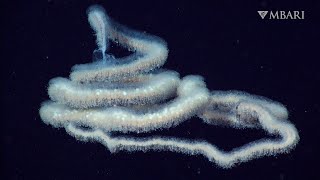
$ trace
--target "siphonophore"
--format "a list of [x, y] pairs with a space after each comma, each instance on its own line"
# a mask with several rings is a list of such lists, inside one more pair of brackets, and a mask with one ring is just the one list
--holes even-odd
[[[100, 142], [112, 152], [123, 150], [132, 151], [163, 150], [189, 154], [201, 154], [209, 160], [224, 168], [232, 167], [235, 163], [244, 162], [254, 158], [288, 152], [295, 147], [299, 139], [295, 126], [288, 121], [288, 113], [285, 107], [279, 103], [262, 97], [235, 91], [209, 91], [202, 77], [197, 75], [191, 75], [181, 78], [177, 72], [160, 68], [166, 61], [168, 54], [168, 50], [164, 41], [157, 37], [129, 29], [115, 22], [107, 16], [102, 6], [95, 5], [88, 8], [88, 20], [96, 35], [98, 49], [94, 51], [94, 62], [87, 64], [74, 65], [69, 78], [55, 77], [49, 82], [48, 93], [51, 100], [43, 103], [39, 111], [41, 119], [46, 123], [56, 127], [64, 127], [69, 134], [83, 141], [94, 140]], [[127, 133], [133, 133], [148, 132], [159, 129], [173, 127], [194, 116], [200, 117], [205, 124], [229, 126], [236, 128], [252, 128], [261, 129], [272, 135], [278, 135], [278, 139], [257, 140], [227, 152], [221, 150], [216, 146], [204, 141], [189, 141], [184, 139], [156, 137], [145, 138], [112, 136], [112, 132]], [[117, 58], [107, 53], [110, 40], [134, 52], [126, 57]]]

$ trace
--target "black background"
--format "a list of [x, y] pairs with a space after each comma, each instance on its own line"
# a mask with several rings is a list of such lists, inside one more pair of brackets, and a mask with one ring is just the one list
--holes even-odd
[[[315, 1], [233, 1], [229, 0], [213, 1], [108, 1], [49, 0], [45, 1], [15, 1], [3, 0], [1, 4], [1, 158], [1, 179], [221, 179], [319, 179], [319, 163], [316, 159], [319, 148], [319, 114], [320, 110], [319, 85], [320, 80], [319, 63], [319, 2]], [[264, 96], [285, 104], [290, 114], [289, 120], [296, 125], [301, 138], [300, 142], [292, 152], [274, 157], [264, 157], [241, 164], [231, 169], [222, 169], [201, 156], [191, 156], [168, 152], [136, 152], [132, 153], [122, 152], [112, 154], [102, 145], [94, 142], [84, 143], [77, 140], [65, 133], [64, 129], [56, 129], [43, 123], [38, 114], [39, 105], [48, 98], [46, 90], [48, 81], [57, 76], [68, 77], [71, 66], [91, 61], [92, 51], [96, 48], [94, 35], [87, 21], [86, 8], [95, 3], [103, 5], [110, 17], [129, 27], [161, 37], [168, 43], [169, 57], [164, 67], [177, 71], [183, 76], [190, 74], [198, 74], [204, 76], [209, 90], [227, 90], [234, 89]], [[218, 146], [222, 149], [228, 150], [254, 140], [268, 136], [263, 132], [255, 130], [239, 130], [205, 125], [196, 117], [177, 127], [152, 133], [162, 135], [205, 140]], [[305, 20], [262, 20], [258, 14], [257, 10], [305, 10]]]

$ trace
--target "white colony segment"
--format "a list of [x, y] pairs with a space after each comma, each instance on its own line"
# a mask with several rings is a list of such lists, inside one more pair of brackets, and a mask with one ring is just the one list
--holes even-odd
[[281, 104], [277, 102], [273, 101], [261, 96], [253, 95], [244, 92], [234, 91], [225, 92], [219, 91], [213, 91], [211, 94], [212, 98], [211, 99], [211, 103], [216, 104], [220, 103], [220, 102], [229, 104], [233, 104], [237, 103], [241, 101], [245, 101], [248, 99], [263, 106], [269, 110], [273, 115], [280, 119], [287, 119], [288, 117], [288, 112], [286, 108]]
[[265, 140], [259, 140], [248, 144], [239, 148], [236, 148], [228, 152], [220, 150], [215, 146], [205, 142], [190, 141], [172, 138], [164, 138], [160, 137], [141, 140], [138, 138], [134, 138], [114, 137], [102, 132], [99, 128], [91, 132], [87, 132], [77, 128], [71, 123], [66, 126], [67, 132], [79, 139], [86, 141], [93, 139], [99, 141], [107, 147], [112, 152], [119, 150], [135, 151], [140, 150], [166, 150], [188, 154], [201, 154], [210, 160], [225, 168], [233, 167], [236, 163], [249, 161], [251, 159], [263, 156], [273, 155], [280, 152], [285, 152], [293, 148], [297, 144], [299, 137], [295, 128], [292, 124], [282, 121], [278, 121], [263, 107], [256, 104], [243, 102], [241, 106], [242, 111], [253, 111], [258, 112], [259, 120], [264, 129], [265, 129], [271, 134], [278, 134], [283, 138], [277, 141]]
[[[175, 95], [176, 90], [180, 82], [178, 73], [171, 71], [168, 71], [156, 74], [141, 74], [134, 78], [134, 82], [130, 82], [130, 78], [125, 82], [129, 85], [122, 83], [123, 87], [113, 87], [111, 83], [108, 87], [107, 83], [103, 86], [92, 89], [93, 84], [91, 83], [84, 84], [71, 81], [65, 78], [55, 78], [50, 81], [50, 85], [48, 89], [48, 94], [52, 100], [61, 102], [75, 108], [86, 108], [104, 106], [117, 105], [146, 104], [155, 103], [163, 99], [166, 99]], [[130, 84], [138, 84], [135, 86]]]
[[[189, 154], [201, 154], [222, 167], [227, 168], [234, 166], [237, 162], [244, 162], [254, 158], [288, 152], [298, 143], [299, 136], [294, 125], [287, 121], [288, 113], [285, 107], [281, 104], [262, 97], [235, 91], [224, 92], [220, 91], [209, 92], [202, 77], [193, 75], [187, 76], [180, 80], [176, 72], [163, 70], [159, 73], [147, 73], [163, 65], [167, 57], [168, 53], [165, 42], [125, 28], [111, 21], [100, 6], [94, 6], [88, 9], [89, 18], [97, 12], [99, 17], [89, 21], [93, 22], [93, 26], [97, 25], [98, 32], [105, 31], [98, 28], [103, 24], [108, 25], [107, 38], [117, 42], [121, 45], [135, 51], [135, 55], [127, 57], [130, 61], [119, 65], [101, 64], [84, 64], [75, 66], [70, 76], [70, 80], [65, 78], [56, 78], [50, 81], [48, 91], [51, 101], [44, 102], [39, 111], [41, 119], [46, 123], [56, 127], [64, 127], [68, 133], [83, 141], [94, 140], [101, 142], [112, 152], [119, 150], [135, 151], [140, 150], [165, 150]], [[262, 129], [273, 135], [281, 136], [276, 140], [258, 140], [227, 152], [220, 150], [215, 146], [203, 141], [191, 141], [172, 138], [155, 137], [151, 138], [116, 137], [109, 135], [115, 131], [124, 133], [129, 132], [147, 132], [157, 129], [173, 127], [193, 116], [198, 116], [206, 123], [210, 124], [230, 126], [236, 128], [253, 128]], [[77, 127], [80, 126], [91, 127], [91, 130], [85, 130]], [[163, 102], [172, 96], [176, 96], [174, 100]]]
[[137, 132], [148, 131], [159, 128], [166, 127], [170, 127], [192, 116], [202, 108], [205, 106], [209, 98], [209, 91], [203, 86], [200, 78], [193, 76], [187, 76], [181, 81], [181, 85], [179, 86], [181, 89], [178, 97], [164, 106], [153, 112], [143, 114], [139, 113], [136, 113], [130, 109], [126, 109], [122, 107], [112, 107], [101, 109], [78, 109], [76, 110], [63, 104], [53, 102], [43, 105], [40, 112], [41, 118], [47, 122], [57, 124], [54, 126], [60, 126], [66, 123], [76, 123], [94, 128], [100, 128], [106, 131], [120, 131], [124, 132], [131, 131]]
[[167, 58], [168, 54], [168, 50], [165, 44], [160, 41], [162, 40], [157, 40], [154, 38], [142, 38], [148, 35], [140, 33], [141, 38], [134, 37], [133, 34], [127, 34], [123, 32], [117, 31], [111, 25], [111, 34], [113, 34], [111, 37], [112, 40], [117, 40], [120, 44], [124, 44], [138, 53], [142, 53], [142, 56], [138, 56], [132, 55], [132, 62], [115, 66], [105, 66], [98, 68], [86, 68], [87, 64], [76, 65], [70, 75], [70, 80], [80, 82], [101, 81], [105, 81], [113, 79], [117, 79], [137, 75], [143, 72], [147, 72], [159, 67], [163, 65]]
[[288, 113], [285, 107], [279, 103], [269, 100], [260, 96], [251, 95], [247, 93], [236, 91], [228, 91], [224, 92], [220, 91], [212, 91], [211, 96], [209, 103], [203, 111], [199, 116], [201, 118], [208, 123], [216, 125], [220, 125], [231, 126], [235, 128], [257, 128], [259, 124], [258, 125], [258, 120], [257, 113], [253, 111], [239, 111], [238, 108], [239, 103], [244, 102], [250, 102], [256, 104], [258, 104], [263, 107], [271, 113], [276, 118], [280, 120], [288, 119]]

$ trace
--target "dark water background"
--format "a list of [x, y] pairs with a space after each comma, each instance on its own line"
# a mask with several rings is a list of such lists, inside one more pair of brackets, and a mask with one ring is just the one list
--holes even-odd
[[[319, 64], [319, 1], [313, 1], [233, 1], [229, 0], [213, 1], [100, 1], [82, 0], [15, 1], [3, 0], [1, 4], [1, 140], [1, 179], [176, 179], [319, 179], [319, 163], [316, 159], [319, 151], [319, 114], [320, 110], [319, 85], [320, 81]], [[168, 152], [137, 152], [131, 153], [123, 152], [112, 154], [102, 145], [94, 142], [84, 144], [65, 133], [64, 129], [56, 129], [42, 123], [38, 114], [40, 103], [48, 99], [46, 90], [48, 81], [57, 76], [67, 77], [73, 65], [91, 61], [93, 51], [96, 47], [93, 33], [87, 21], [86, 8], [95, 3], [103, 5], [110, 16], [117, 21], [129, 27], [161, 37], [168, 43], [169, 57], [164, 67], [177, 71], [183, 76], [190, 74], [198, 74], [204, 77], [208, 88], [212, 90], [239, 90], [267, 97], [285, 104], [290, 114], [289, 120], [296, 125], [302, 140], [292, 152], [274, 157], [265, 157], [253, 160], [230, 169], [222, 169], [201, 156], [191, 156]], [[204, 125], [196, 117], [175, 128], [155, 132], [151, 135], [171, 136], [204, 140], [217, 145], [222, 149], [228, 150], [254, 140], [268, 136], [263, 132], [255, 130], [240, 130]], [[305, 20], [262, 20], [257, 13], [258, 10], [305, 10]]]

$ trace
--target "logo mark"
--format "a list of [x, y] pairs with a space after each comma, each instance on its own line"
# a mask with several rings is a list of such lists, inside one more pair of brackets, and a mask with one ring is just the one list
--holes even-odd
[[261, 18], [264, 19], [265, 17], [268, 13], [268, 11], [257, 11]]
[[282, 11], [257, 11], [260, 16], [262, 19], [279, 20], [286, 20], [291, 19], [295, 20], [306, 19], [304, 18], [305, 14], [305, 11], [284, 11], [280, 10]]

